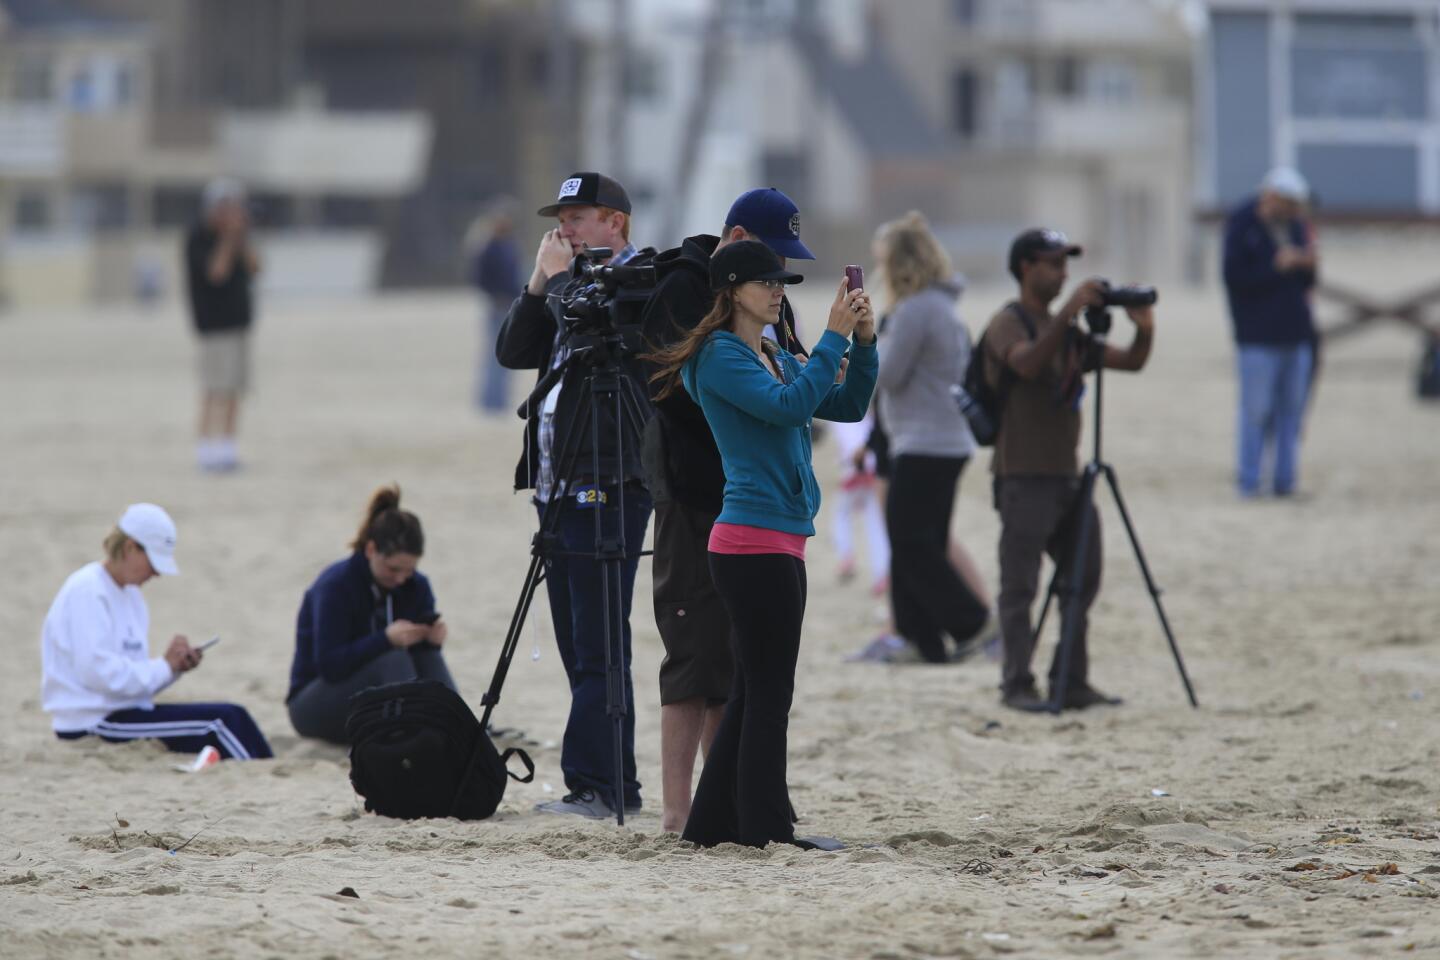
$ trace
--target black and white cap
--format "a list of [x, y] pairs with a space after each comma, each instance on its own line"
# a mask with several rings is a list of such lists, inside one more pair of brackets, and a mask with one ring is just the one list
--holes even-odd
[[624, 188], [614, 179], [596, 172], [577, 172], [568, 177], [561, 185], [555, 202], [540, 209], [538, 215], [544, 217], [555, 217], [564, 206], [602, 206], [630, 214], [632, 209], [630, 200]]

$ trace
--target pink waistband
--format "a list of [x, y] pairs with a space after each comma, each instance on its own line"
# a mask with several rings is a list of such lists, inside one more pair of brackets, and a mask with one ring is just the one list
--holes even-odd
[[748, 525], [721, 523], [717, 522], [712, 527], [708, 548], [711, 552], [735, 555], [774, 554], [785, 554], [804, 560], [805, 556], [806, 536]]

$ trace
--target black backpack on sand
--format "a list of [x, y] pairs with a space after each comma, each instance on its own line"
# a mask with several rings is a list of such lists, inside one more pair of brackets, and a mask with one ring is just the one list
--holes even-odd
[[[998, 436], [1006, 398], [1015, 374], [1007, 365], [1001, 364], [998, 384], [992, 386], [986, 376], [986, 360], [985, 333], [972, 349], [961, 384], [952, 387], [952, 393], [961, 412], [965, 418], [977, 443], [981, 446], [993, 446]], [[1037, 337], [1037, 330], [1028, 315], [1014, 302], [1005, 307], [1020, 319], [1032, 341]]]
[[[439, 681], [420, 680], [388, 684], [360, 691], [351, 698], [345, 731], [350, 742], [351, 781], [355, 791], [365, 799], [365, 809], [384, 816], [406, 819], [452, 817], [464, 820], [486, 819], [494, 813], [502, 799], [508, 778], [530, 783], [535, 771], [530, 757], [518, 747], [499, 752], [462, 697]], [[523, 778], [506, 769], [510, 756], [518, 756], [528, 772]]]

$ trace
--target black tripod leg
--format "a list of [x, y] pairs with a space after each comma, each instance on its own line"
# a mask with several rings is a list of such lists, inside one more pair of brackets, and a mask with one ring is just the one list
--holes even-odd
[[[546, 579], [544, 560], [554, 548], [555, 532], [559, 524], [561, 505], [557, 497], [552, 496], [541, 511], [538, 530], [532, 543], [532, 559], [513, 614], [489, 688], [482, 698], [485, 709], [481, 719], [482, 729], [488, 730], [490, 717], [498, 702], [538, 585]], [[564, 477], [578, 456], [580, 432], [571, 429], [562, 441], [556, 477]]]
[[[1078, 521], [1079, 525], [1070, 562], [1063, 571], [1065, 586], [1065, 606], [1062, 612], [1062, 627], [1059, 645], [1056, 653], [1057, 672], [1052, 682], [1049, 712], [1057, 715], [1063, 707], [1083, 613], [1086, 558], [1090, 539], [1094, 534], [1093, 492], [1098, 469], [1093, 463], [1086, 466], [1072, 509], [1080, 511]], [[1060, 577], [1062, 572], [1058, 567], [1055, 576]]]
[[1118, 487], [1118, 480], [1114, 469], [1108, 464], [1101, 464], [1102, 468], [1123, 522], [1137, 561], [1172, 653], [1190, 703], [1194, 708], [1198, 708], [1198, 702], [1161, 601], [1161, 591], [1154, 582], [1137, 535]]
[[544, 578], [543, 557], [537, 552], [532, 558], [515, 608], [489, 688], [482, 698], [485, 708], [480, 720], [481, 728], [488, 731], [490, 717], [498, 701], [525, 622], [537, 587]]
[[[610, 798], [618, 826], [624, 824], [624, 726], [628, 711], [624, 686], [623, 640], [624, 636], [623, 591], [624, 537], [622, 390], [619, 379], [602, 383], [592, 380], [591, 414], [592, 472], [597, 488], [596, 492], [594, 536], [603, 598], [602, 635], [604, 644], [606, 687], [606, 709], [612, 723], [613, 780]], [[615, 473], [609, 491], [605, 491], [601, 482], [599, 411], [601, 396], [614, 401], [614, 423], [616, 427]], [[603, 520], [613, 507], [600, 498], [614, 495], [617, 501], [613, 508], [618, 528], [613, 538], [607, 538]]]

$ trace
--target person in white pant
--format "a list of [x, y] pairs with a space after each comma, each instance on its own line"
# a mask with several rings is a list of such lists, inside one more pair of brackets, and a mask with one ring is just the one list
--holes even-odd
[[157, 574], [176, 575], [179, 571], [174, 558], [176, 528], [170, 516], [158, 505], [142, 503], [129, 506], [104, 542], [105, 560], [90, 563], [69, 576], [51, 605], [42, 630], [42, 703], [59, 738], [69, 740], [95, 735], [112, 742], [154, 738], [176, 752], [198, 752], [208, 745], [216, 747], [223, 758], [253, 759], [273, 757], [270, 746], [244, 707], [228, 703], [155, 704], [152, 699], [180, 676], [200, 665], [204, 654], [183, 635], [175, 635], [162, 657], [149, 657], [149, 613], [139, 587]]
[[835, 548], [840, 561], [839, 572], [841, 581], [848, 581], [854, 576], [856, 568], [856, 549], [852, 526], [857, 515], [862, 519], [870, 577], [871, 594], [880, 598], [887, 594], [889, 583], [890, 551], [889, 540], [880, 498], [874, 455], [865, 447], [874, 423], [873, 410], [859, 423], [835, 423], [827, 425], [836, 442], [841, 474], [836, 507], [832, 516], [832, 532]]

